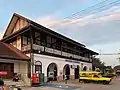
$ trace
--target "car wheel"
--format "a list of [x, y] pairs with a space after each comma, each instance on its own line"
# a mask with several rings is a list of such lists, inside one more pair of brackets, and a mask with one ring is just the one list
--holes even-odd
[[88, 80], [84, 80], [84, 83], [89, 83], [89, 81]]
[[111, 82], [107, 81], [103, 81], [104, 86], [105, 85], [107, 85]]

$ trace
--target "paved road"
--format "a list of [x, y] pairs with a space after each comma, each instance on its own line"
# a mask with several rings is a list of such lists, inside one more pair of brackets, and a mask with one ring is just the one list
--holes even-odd
[[97, 84], [86, 84], [82, 85], [81, 89], [75, 89], [78, 90], [120, 90], [120, 79], [119, 78], [114, 80], [109, 84], [111, 85], [107, 85]]
[[[120, 90], [120, 77], [115, 79], [110, 83], [110, 85], [95, 84], [87, 84], [75, 82], [74, 84], [74, 82], [66, 84], [69, 85], [65, 87], [64, 86], [64, 82], [63, 84], [61, 83], [57, 86], [52, 85], [54, 86], [47, 85], [49, 86], [45, 85], [47, 86], [37, 87], [35, 87], [23, 89], [23, 90]], [[71, 88], [71, 89], [68, 87], [70, 86], [74, 86], [72, 87]], [[63, 85], [60, 85], [61, 84]], [[67, 87], [69, 88], [66, 88]]]

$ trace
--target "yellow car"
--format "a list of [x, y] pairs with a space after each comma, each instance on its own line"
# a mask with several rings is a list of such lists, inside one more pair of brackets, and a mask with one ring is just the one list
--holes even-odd
[[110, 78], [102, 77], [100, 72], [80, 72], [79, 82], [82, 81], [86, 83], [92, 82], [96, 82], [105, 84], [109, 84], [110, 83], [112, 79]]

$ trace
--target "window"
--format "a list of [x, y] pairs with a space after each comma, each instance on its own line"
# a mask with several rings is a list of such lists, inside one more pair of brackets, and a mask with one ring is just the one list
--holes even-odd
[[51, 47], [51, 37], [49, 36], [47, 36], [47, 47]]
[[40, 34], [41, 33], [35, 32], [35, 38], [34, 42], [36, 45], [40, 45]]
[[35, 39], [40, 40], [40, 33], [36, 32], [35, 33]]
[[41, 39], [41, 44], [42, 46], [46, 46], [46, 34], [45, 33], [41, 33], [41, 37], [40, 35]]
[[99, 76], [98, 75], [94, 75], [95, 78], [99, 78]]
[[17, 47], [17, 41], [14, 41], [13, 44], [14, 47]]
[[30, 38], [28, 38], [28, 45], [30, 45]]
[[35, 40], [35, 43], [36, 45], [40, 45], [40, 41], [39, 40]]
[[22, 39], [23, 37], [23, 45], [27, 45], [27, 37], [23, 36]]
[[54, 38], [52, 38], [52, 48], [56, 49], [56, 39]]
[[49, 36], [47, 36], [47, 43], [51, 43], [51, 37]]

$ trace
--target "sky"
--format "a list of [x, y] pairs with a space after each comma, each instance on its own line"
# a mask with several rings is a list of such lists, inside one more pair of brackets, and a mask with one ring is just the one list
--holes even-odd
[[[11, 18], [13, 13], [17, 13], [35, 21], [42, 25], [43, 25], [66, 36], [81, 43], [86, 45], [86, 47], [90, 48], [90, 49], [102, 54], [106, 53], [109, 54], [120, 53], [120, 17], [120, 2], [115, 3], [115, 2], [120, 0], [0, 0], [0, 36], [1, 38]], [[99, 58], [107, 64], [105, 65], [113, 65], [111, 66], [119, 65], [120, 63], [118, 59], [119, 55], [100, 55]], [[90, 7], [94, 5], [97, 5], [91, 8]], [[77, 11], [77, 14], [73, 14], [76, 13]], [[105, 2], [103, 3], [100, 2]], [[85, 11], [83, 10], [86, 9]]]

